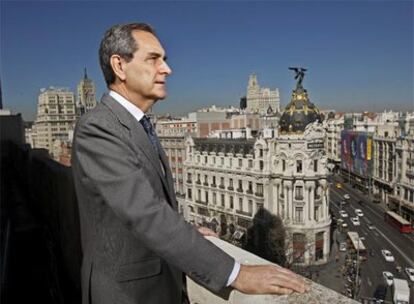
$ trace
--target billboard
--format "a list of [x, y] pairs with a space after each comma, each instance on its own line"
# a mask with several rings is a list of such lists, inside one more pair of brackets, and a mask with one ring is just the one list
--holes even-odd
[[345, 130], [341, 131], [341, 167], [345, 170], [349, 171], [362, 177], [367, 177], [371, 175], [372, 165], [372, 134], [365, 132], [360, 132]]

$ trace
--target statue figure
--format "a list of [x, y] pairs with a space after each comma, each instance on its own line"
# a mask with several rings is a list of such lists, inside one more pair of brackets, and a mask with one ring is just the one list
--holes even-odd
[[305, 71], [307, 71], [307, 69], [300, 67], [289, 67], [289, 70], [291, 70], [295, 71], [295, 81], [297, 78], [297, 84], [296, 89], [303, 89], [302, 82], [305, 75]]

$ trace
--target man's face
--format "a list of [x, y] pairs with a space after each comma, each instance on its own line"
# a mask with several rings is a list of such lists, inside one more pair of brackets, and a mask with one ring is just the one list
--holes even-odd
[[160, 99], [164, 99], [167, 95], [166, 88], [166, 77], [171, 74], [172, 71], [165, 61], [165, 52], [157, 38], [153, 34], [143, 31], [134, 31], [132, 34], [138, 46], [138, 50], [134, 54], [133, 59], [129, 62], [125, 64], [125, 86], [128, 91], [128, 93], [144, 102], [147, 101], [155, 101]]

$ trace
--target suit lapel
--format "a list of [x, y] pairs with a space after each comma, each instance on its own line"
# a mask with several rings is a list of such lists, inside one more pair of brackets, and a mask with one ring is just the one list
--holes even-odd
[[172, 181], [170, 172], [164, 151], [161, 152], [161, 158], [166, 174], [162, 171], [160, 160], [155, 152], [146, 132], [140, 123], [120, 104], [109, 95], [107, 94], [102, 97], [102, 103], [109, 107], [117, 117], [120, 123], [129, 129], [131, 135], [131, 139], [133, 146], [141, 150], [153, 166], [159, 176], [166, 191], [172, 206], [176, 210], [176, 205], [174, 197], [174, 193], [171, 189]]

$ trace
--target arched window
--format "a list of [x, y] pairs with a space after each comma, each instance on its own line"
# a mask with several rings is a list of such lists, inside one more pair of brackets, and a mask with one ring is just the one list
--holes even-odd
[[315, 261], [317, 261], [324, 258], [323, 257], [324, 237], [324, 232], [319, 232], [316, 234], [315, 241]]
[[304, 258], [306, 241], [306, 237], [304, 234], [298, 233], [293, 233], [293, 262], [296, 263], [302, 263], [304, 262]]

